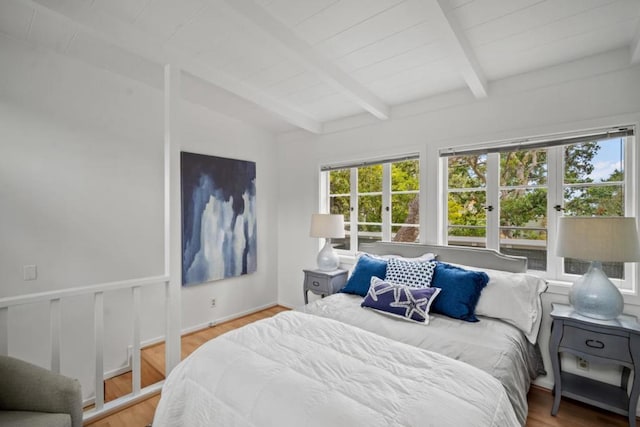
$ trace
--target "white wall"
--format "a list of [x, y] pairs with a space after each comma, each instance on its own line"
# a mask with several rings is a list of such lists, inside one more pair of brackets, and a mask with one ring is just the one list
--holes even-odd
[[[468, 91], [455, 92], [394, 108], [391, 119], [384, 121], [362, 116], [328, 124], [325, 135], [313, 135], [299, 131], [279, 136], [278, 275], [279, 281], [278, 296], [281, 304], [291, 306], [302, 305], [302, 268], [314, 267], [318, 241], [308, 237], [310, 214], [318, 210], [319, 190], [319, 164], [363, 159], [406, 151], [424, 150], [422, 189], [427, 206], [422, 219], [426, 225], [425, 242], [437, 243], [437, 201], [439, 196], [438, 149], [444, 147], [577, 130], [620, 124], [637, 124], [640, 120], [640, 66], [629, 67], [629, 51], [622, 49], [586, 59], [494, 82], [490, 86], [488, 99], [474, 100]], [[545, 314], [540, 341], [546, 367], [550, 370], [548, 347], [550, 320], [548, 316], [551, 301], [568, 301], [565, 295], [550, 294], [544, 296]], [[625, 311], [640, 315], [640, 307], [628, 306]], [[539, 379], [540, 384], [550, 386], [553, 380], [549, 377]]]
[[[0, 298], [10, 296], [164, 274], [163, 175], [163, 94], [158, 90], [128, 79], [46, 51], [33, 48], [0, 36], [0, 211]], [[257, 163], [258, 239], [258, 268], [255, 274], [182, 289], [182, 330], [188, 330], [276, 303], [277, 298], [276, 275], [276, 196], [277, 192], [275, 139], [273, 135], [197, 106], [182, 102], [181, 139], [183, 150], [253, 161]], [[74, 298], [62, 303], [62, 372], [81, 379], [85, 398], [93, 393], [93, 306], [90, 298]], [[49, 367], [48, 307], [40, 305], [36, 307], [11, 309], [9, 319], [9, 354]], [[107, 372], [125, 365], [131, 324], [130, 299], [127, 291], [105, 295], [105, 365]], [[164, 333], [163, 287], [143, 291], [142, 339], [151, 341]], [[22, 266], [28, 264], [38, 265], [38, 280], [22, 281]], [[208, 301], [212, 297], [217, 298], [217, 307], [211, 310]]]
[[[267, 133], [220, 116], [216, 116], [204, 108], [192, 106], [183, 114], [184, 126], [181, 138], [184, 151], [252, 161], [256, 162], [257, 211], [258, 215], [258, 266], [257, 273], [224, 280], [207, 285], [200, 285], [185, 287], [182, 292], [182, 319], [183, 329], [196, 329], [206, 325], [212, 321], [216, 322], [277, 303], [277, 191], [277, 154], [274, 136]], [[210, 309], [210, 301], [212, 297], [216, 297], [216, 308]]]

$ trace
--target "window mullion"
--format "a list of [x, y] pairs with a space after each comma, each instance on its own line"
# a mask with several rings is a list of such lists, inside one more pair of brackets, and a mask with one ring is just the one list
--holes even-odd
[[391, 241], [392, 234], [391, 231], [391, 164], [388, 163], [383, 164], [382, 189], [382, 202], [381, 206], [382, 212], [381, 211], [382, 225], [382, 241]]
[[499, 169], [500, 165], [500, 153], [489, 153], [487, 157], [486, 190], [486, 201], [487, 205], [493, 208], [487, 211], [486, 218], [486, 247], [491, 249], [500, 250], [500, 206], [499, 197], [500, 173]]
[[[639, 202], [637, 193], [638, 189], [636, 188], [638, 180], [637, 163], [637, 147], [633, 143], [635, 136], [627, 136], [623, 141], [624, 162], [623, 166], [624, 176], [624, 183], [623, 185], [625, 210], [624, 215], [628, 217], [637, 217]], [[638, 263], [632, 263], [628, 262], [624, 264], [624, 270], [625, 284], [621, 287], [631, 290], [635, 296], [638, 294], [638, 288], [640, 280], [640, 273], [638, 270]]]
[[350, 169], [350, 189], [351, 193], [350, 202], [350, 248], [354, 253], [358, 251], [358, 171], [355, 167]]
[[330, 213], [330, 198], [331, 196], [330, 191], [329, 176], [329, 172], [321, 172], [320, 177], [320, 194], [325, 195], [330, 195], [327, 197], [320, 197], [320, 208], [319, 212], [323, 212]]
[[[438, 218], [437, 243], [443, 245], [448, 245], [448, 223], [449, 213], [448, 209], [449, 187], [448, 178], [449, 174], [448, 167], [448, 161], [446, 157], [441, 157], [438, 162], [439, 182], [440, 183], [439, 188], [443, 188], [439, 198]], [[421, 215], [421, 226], [423, 219], [423, 215]], [[421, 189], [422, 187], [422, 181], [421, 183]]]
[[547, 203], [547, 277], [557, 278], [563, 275], [563, 258], [559, 257], [555, 255], [555, 249], [557, 241], [557, 230], [558, 218], [562, 216], [562, 211], [557, 211], [554, 206], [559, 205], [564, 207], [564, 147], [561, 146], [557, 147], [552, 147], [547, 150], [547, 178], [548, 182]]

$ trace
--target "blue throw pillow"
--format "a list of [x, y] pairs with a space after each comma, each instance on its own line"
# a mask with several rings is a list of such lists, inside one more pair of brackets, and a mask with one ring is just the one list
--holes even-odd
[[361, 304], [362, 307], [368, 307], [383, 312], [392, 316], [420, 323], [428, 324], [429, 318], [428, 314], [431, 305], [435, 298], [441, 291], [439, 288], [424, 287], [425, 288], [417, 288], [386, 282], [374, 276], [371, 280], [371, 284], [368, 292]]
[[387, 260], [376, 258], [363, 254], [358, 260], [354, 269], [345, 286], [340, 291], [340, 292], [359, 295], [364, 297], [368, 292], [372, 277], [384, 278], [386, 274], [387, 264]]
[[446, 315], [450, 317], [472, 322], [477, 322], [478, 320], [475, 315], [475, 308], [479, 300], [482, 289], [487, 285], [489, 278], [486, 272], [465, 270], [465, 269], [440, 262], [437, 262], [431, 286], [440, 288], [441, 292], [432, 307], [432, 311]]

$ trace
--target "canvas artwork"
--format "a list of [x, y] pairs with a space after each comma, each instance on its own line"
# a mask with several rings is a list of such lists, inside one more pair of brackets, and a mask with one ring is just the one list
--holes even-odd
[[256, 178], [256, 166], [253, 162], [191, 153], [181, 152], [182, 203], [182, 285], [192, 285], [255, 272], [257, 267]]

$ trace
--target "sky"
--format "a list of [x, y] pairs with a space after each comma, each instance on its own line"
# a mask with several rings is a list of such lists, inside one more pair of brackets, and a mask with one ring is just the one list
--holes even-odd
[[622, 170], [621, 157], [622, 138], [615, 138], [600, 142], [601, 148], [593, 160], [594, 170], [590, 176], [594, 181], [598, 182], [602, 179], [608, 178], [615, 169]]

